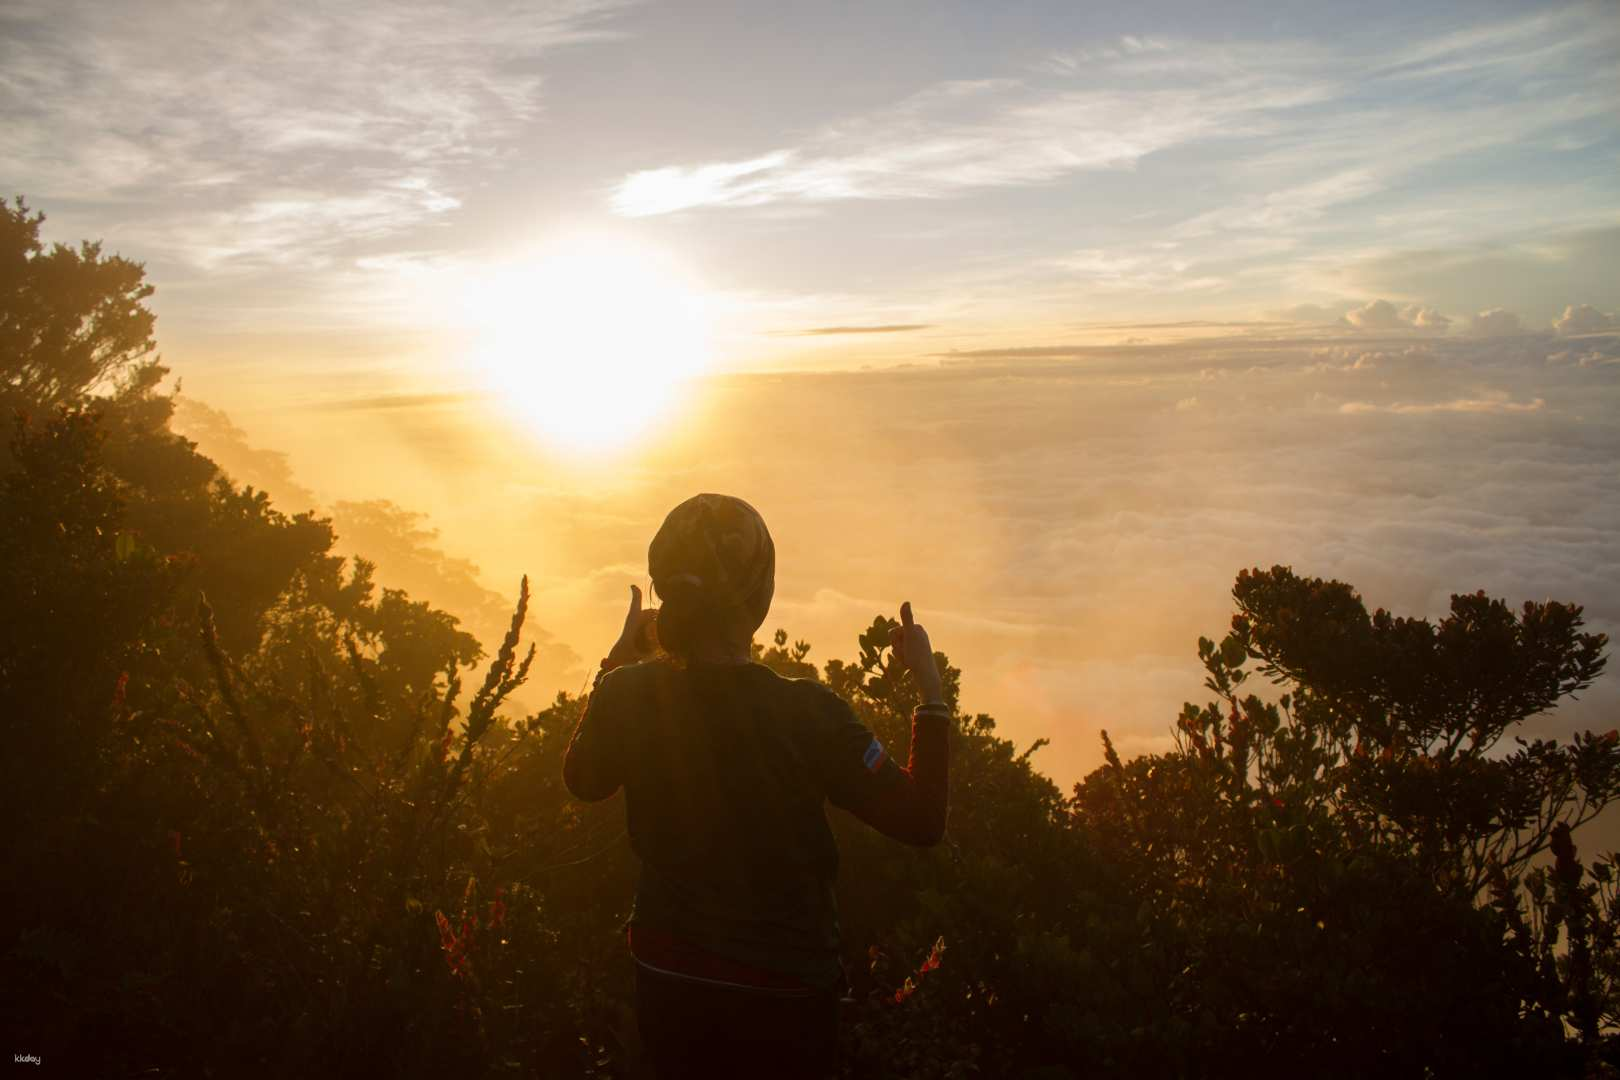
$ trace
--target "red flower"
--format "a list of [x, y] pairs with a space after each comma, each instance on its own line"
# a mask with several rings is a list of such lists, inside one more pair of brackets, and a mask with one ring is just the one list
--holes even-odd
[[924, 973], [938, 969], [941, 962], [942, 954], [945, 949], [945, 944], [942, 936], [937, 939], [928, 956], [920, 968], [918, 973]]
[[464, 917], [460, 934], [453, 930], [449, 920], [442, 912], [435, 910], [435, 919], [441, 939], [441, 949], [445, 953], [447, 965], [453, 975], [471, 974], [471, 962], [467, 951], [471, 940], [471, 934], [468, 922]]

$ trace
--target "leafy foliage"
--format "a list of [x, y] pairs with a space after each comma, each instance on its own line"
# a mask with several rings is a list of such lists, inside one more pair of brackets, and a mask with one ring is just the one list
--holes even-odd
[[10, 206], [0, 203], [0, 308], [6, 315], [0, 322], [0, 396], [9, 394], [50, 406], [70, 404], [138, 364], [154, 347], [154, 316], [143, 302], [153, 294], [141, 265], [116, 255], [104, 257], [100, 242], [86, 242], [75, 248], [58, 243], [47, 249], [38, 238], [44, 215], [31, 212], [19, 195]]
[[[1173, 753], [1123, 764], [1108, 745], [1108, 763], [1075, 791], [1075, 823], [1103, 845], [1108, 863], [1125, 868], [1167, 997], [1155, 1018], [1191, 1056], [1172, 1065], [1237, 1063], [1258, 1049], [1283, 1072], [1318, 1070], [1329, 1060], [1345, 1073], [1477, 1069], [1556, 1058], [1564, 1052], [1560, 1010], [1528, 1008], [1524, 950], [1505, 949], [1500, 915], [1475, 900], [1493, 874], [1506, 895], [1556, 830], [1586, 820], [1613, 796], [1620, 773], [1614, 738], [1582, 736], [1563, 748], [1542, 740], [1505, 756], [1490, 749], [1511, 726], [1591, 682], [1602, 668], [1603, 635], [1580, 634], [1580, 608], [1529, 604], [1520, 616], [1479, 596], [1454, 596], [1451, 615], [1438, 625], [1367, 613], [1349, 587], [1275, 569], [1239, 575], [1232, 631], [1220, 642], [1198, 643], [1215, 701], [1183, 708]], [[1256, 671], [1284, 691], [1272, 702], [1243, 690]]]

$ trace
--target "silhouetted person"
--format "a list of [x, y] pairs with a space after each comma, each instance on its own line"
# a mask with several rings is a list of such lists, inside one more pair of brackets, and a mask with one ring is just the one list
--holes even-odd
[[565, 758], [564, 783], [581, 800], [604, 800], [624, 786], [629, 838], [642, 866], [628, 937], [636, 967], [639, 1026], [645, 1048], [660, 1077], [825, 1077], [835, 1070], [838, 998], [845, 987], [834, 887], [839, 857], [823, 806], [829, 800], [896, 839], [919, 845], [938, 843], [946, 823], [949, 717], [928, 637], [905, 603], [890, 642], [924, 696], [914, 715], [908, 768], [900, 767], [842, 699], [814, 679], [787, 679], [751, 659], [751, 639], [765, 618], [774, 590], [774, 545], [762, 519], [748, 503], [733, 497], [702, 493], [671, 511], [649, 547], [649, 572], [662, 608], [644, 612], [635, 586], [621, 637], [605, 659]]

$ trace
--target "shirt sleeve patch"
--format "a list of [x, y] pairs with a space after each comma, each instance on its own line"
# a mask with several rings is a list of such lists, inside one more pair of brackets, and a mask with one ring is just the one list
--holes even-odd
[[863, 755], [863, 763], [868, 771], [875, 772], [880, 768], [888, 756], [880, 741], [874, 736]]

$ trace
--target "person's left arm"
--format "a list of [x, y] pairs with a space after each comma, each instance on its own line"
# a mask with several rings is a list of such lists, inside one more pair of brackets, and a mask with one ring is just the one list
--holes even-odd
[[833, 746], [828, 799], [891, 838], [919, 846], [932, 846], [942, 840], [947, 825], [951, 714], [943, 704], [920, 705], [914, 710], [907, 765], [891, 759], [879, 740], [850, 712], [835, 726], [829, 743]]

